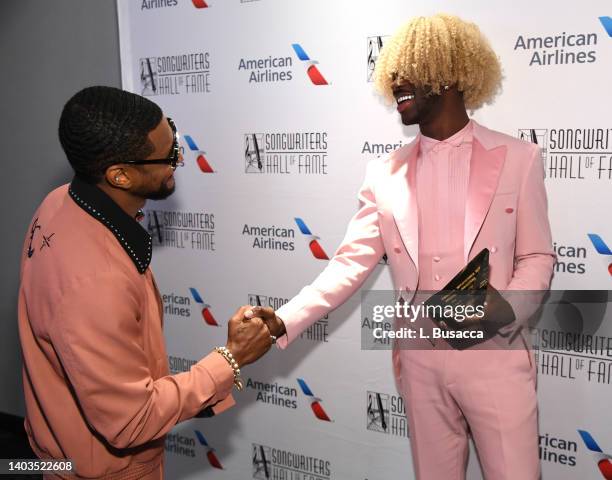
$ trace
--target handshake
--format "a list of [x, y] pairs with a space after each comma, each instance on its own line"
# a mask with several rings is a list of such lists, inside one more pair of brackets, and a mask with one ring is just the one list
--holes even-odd
[[240, 307], [228, 322], [228, 336], [226, 346], [240, 367], [253, 363], [266, 353], [279, 337], [286, 333], [285, 326], [281, 319], [277, 317], [273, 309], [268, 307], [254, 306], [247, 305]]

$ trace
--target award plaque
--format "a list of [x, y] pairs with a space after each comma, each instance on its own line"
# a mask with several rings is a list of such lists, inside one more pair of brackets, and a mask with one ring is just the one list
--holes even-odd
[[[433, 308], [428, 311], [448, 311], [451, 306], [454, 312], [456, 307], [462, 305], [466, 306], [470, 305], [474, 307], [480, 306], [483, 307], [486, 297], [488, 284], [489, 270], [489, 250], [485, 248], [481, 251], [441, 290], [424, 302], [426, 306], [432, 306], [441, 307], [437, 309]], [[430, 318], [437, 322], [444, 321], [450, 329], [461, 329], [463, 324], [452, 317], [440, 315], [436, 315]]]

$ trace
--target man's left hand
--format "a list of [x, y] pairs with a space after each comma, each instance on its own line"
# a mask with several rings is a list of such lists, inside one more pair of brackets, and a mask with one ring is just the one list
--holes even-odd
[[[482, 330], [488, 333], [495, 333], [501, 328], [507, 325], [515, 320], [515, 316], [511, 306], [495, 288], [489, 284], [486, 293], [484, 314], [481, 316], [474, 315], [468, 316], [461, 322], [460, 330]], [[440, 322], [444, 329], [449, 327], [443, 322]]]

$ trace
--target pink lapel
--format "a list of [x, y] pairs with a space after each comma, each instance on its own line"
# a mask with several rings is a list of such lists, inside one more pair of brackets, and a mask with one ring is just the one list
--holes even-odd
[[418, 246], [419, 242], [418, 233], [418, 212], [416, 190], [416, 174], [419, 145], [418, 136], [406, 157], [395, 159], [395, 164], [393, 166], [389, 196], [391, 202], [393, 214], [397, 227], [405, 247], [418, 270]]
[[464, 256], [467, 263], [468, 257], [477, 235], [481, 228], [487, 214], [497, 188], [499, 178], [505, 159], [507, 146], [500, 146], [487, 150], [474, 135], [473, 142], [465, 215], [464, 234]]

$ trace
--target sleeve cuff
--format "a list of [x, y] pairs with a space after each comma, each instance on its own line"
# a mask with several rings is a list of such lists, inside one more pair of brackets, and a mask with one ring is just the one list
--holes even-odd
[[278, 338], [276, 342], [276, 346], [281, 349], [286, 349], [289, 343], [287, 332], [285, 334]]
[[223, 356], [216, 352], [212, 352], [197, 363], [209, 373], [215, 384], [216, 388], [215, 400], [219, 401], [223, 400], [230, 395], [233, 386], [234, 378], [233, 370]]
[[231, 394], [212, 407], [212, 409], [215, 415], [217, 415], [221, 413], [235, 405], [235, 400]]

